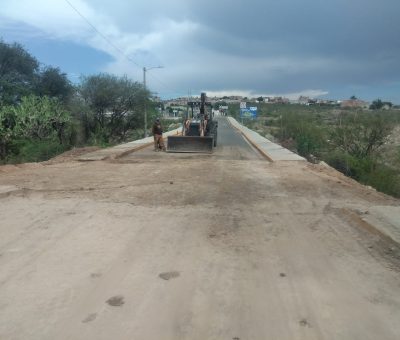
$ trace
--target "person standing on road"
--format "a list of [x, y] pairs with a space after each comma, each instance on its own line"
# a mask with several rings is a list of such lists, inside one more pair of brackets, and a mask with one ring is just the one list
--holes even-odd
[[157, 118], [154, 123], [152, 128], [152, 132], [154, 137], [154, 151], [160, 151], [158, 150], [166, 151], [165, 144], [164, 146], [163, 135], [162, 137], [163, 131], [162, 126], [159, 118]]

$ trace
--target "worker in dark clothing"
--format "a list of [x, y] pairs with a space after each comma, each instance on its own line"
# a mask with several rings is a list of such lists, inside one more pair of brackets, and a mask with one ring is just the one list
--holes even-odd
[[166, 151], [165, 144], [164, 146], [163, 135], [162, 137], [163, 131], [162, 126], [159, 118], [157, 118], [154, 123], [152, 128], [152, 132], [154, 137], [154, 151], [160, 151], [158, 150]]

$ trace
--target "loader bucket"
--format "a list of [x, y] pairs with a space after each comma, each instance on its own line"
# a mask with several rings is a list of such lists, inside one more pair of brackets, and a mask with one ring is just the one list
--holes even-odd
[[201, 136], [168, 136], [167, 143], [167, 152], [185, 152], [190, 153], [194, 152], [203, 153], [211, 153], [213, 149], [213, 137], [209, 136], [199, 137]]

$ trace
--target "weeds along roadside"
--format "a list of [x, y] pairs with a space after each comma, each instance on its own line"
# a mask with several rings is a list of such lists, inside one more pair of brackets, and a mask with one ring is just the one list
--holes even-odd
[[[327, 107], [281, 104], [258, 104], [259, 110], [258, 119], [252, 120], [243, 119], [243, 124], [256, 131], [267, 138], [277, 142], [313, 162], [323, 161], [339, 171], [363, 184], [372, 186], [377, 190], [396, 197], [400, 197], [400, 140], [396, 137], [400, 127], [400, 110], [379, 110], [341, 109], [337, 107]], [[238, 109], [231, 113], [237, 117]]]

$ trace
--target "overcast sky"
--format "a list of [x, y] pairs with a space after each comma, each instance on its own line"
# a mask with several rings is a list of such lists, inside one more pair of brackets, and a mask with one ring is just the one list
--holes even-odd
[[165, 66], [148, 72], [148, 87], [165, 98], [204, 91], [209, 94], [284, 95], [294, 98], [301, 94], [337, 99], [345, 99], [353, 95], [368, 100], [379, 98], [400, 103], [400, 0], [394, 0], [174, 0], [68, 0], [108, 41], [97, 32], [64, 0], [0, 0], [0, 37], [7, 42], [17, 41], [23, 45], [41, 62], [59, 67], [75, 82], [81, 74], [86, 75], [101, 72], [125, 74], [137, 81], [142, 81], [142, 67]]

